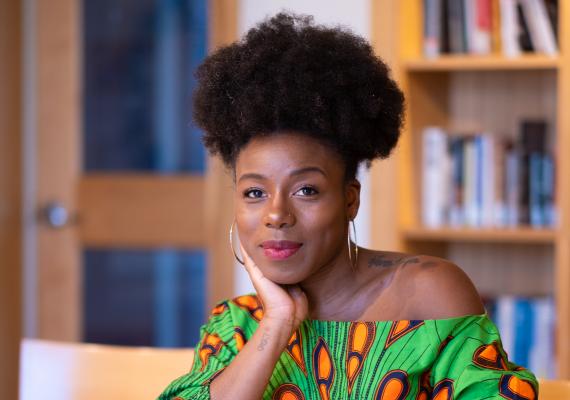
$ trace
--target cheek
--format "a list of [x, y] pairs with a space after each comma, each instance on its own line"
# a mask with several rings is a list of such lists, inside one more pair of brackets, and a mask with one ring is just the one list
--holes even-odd
[[335, 202], [329, 202], [329, 203], [307, 208], [303, 212], [299, 214], [298, 221], [302, 224], [304, 232], [304, 238], [309, 245], [312, 259], [317, 260], [329, 259], [333, 254], [331, 253], [337, 253], [345, 237], [345, 228], [346, 224], [343, 219], [345, 215], [342, 204]]
[[240, 241], [246, 250], [251, 253], [253, 249], [249, 246], [254, 246], [255, 234], [260, 227], [262, 222], [262, 213], [260, 207], [253, 207], [238, 203], [235, 209], [235, 219]]

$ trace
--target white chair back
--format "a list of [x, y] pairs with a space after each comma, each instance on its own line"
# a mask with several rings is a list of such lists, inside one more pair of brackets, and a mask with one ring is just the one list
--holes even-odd
[[90, 400], [113, 399], [155, 399], [172, 380], [188, 372], [192, 364], [194, 353], [193, 349], [167, 349], [132, 347], [77, 343], [68, 343], [31, 339], [23, 339], [21, 344], [20, 361], [20, 400]]

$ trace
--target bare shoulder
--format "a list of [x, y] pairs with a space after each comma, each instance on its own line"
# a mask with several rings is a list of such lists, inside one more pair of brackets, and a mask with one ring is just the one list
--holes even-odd
[[457, 265], [447, 260], [432, 256], [419, 255], [405, 257], [406, 262], [401, 264], [397, 270], [397, 285], [402, 292], [409, 294], [408, 308], [407, 312], [419, 319], [439, 319], [470, 315], [482, 314], [485, 310], [480, 297], [473, 283], [464, 271]]

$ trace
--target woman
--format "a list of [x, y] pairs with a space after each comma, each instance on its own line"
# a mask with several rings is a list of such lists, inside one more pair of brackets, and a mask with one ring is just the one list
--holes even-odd
[[531, 372], [508, 362], [495, 325], [489, 320], [473, 284], [460, 268], [446, 260], [423, 255], [411, 255], [361, 248], [350, 240], [349, 227], [358, 213], [360, 185], [355, 176], [358, 165], [388, 156], [397, 143], [402, 122], [404, 98], [384, 63], [374, 56], [368, 43], [346, 30], [313, 25], [311, 18], [282, 13], [250, 30], [243, 40], [214, 52], [198, 70], [199, 87], [195, 99], [195, 119], [205, 132], [204, 142], [211, 153], [220, 155], [235, 179], [235, 220], [230, 230], [230, 242], [239, 261], [244, 264], [257, 292], [219, 303], [203, 328], [191, 371], [170, 384], [160, 399], [368, 399], [487, 398], [536, 399], [538, 383]]

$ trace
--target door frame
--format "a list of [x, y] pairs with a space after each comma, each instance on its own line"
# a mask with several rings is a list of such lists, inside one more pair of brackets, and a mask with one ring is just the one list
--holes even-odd
[[[116, 236], [117, 229], [104, 229], [110, 224], [86, 224], [81, 220], [98, 222], [93, 218], [116, 218], [118, 206], [125, 207], [125, 187], [131, 187], [148, 200], [172, 201], [172, 193], [193, 196], [198, 207], [187, 209], [189, 217], [180, 216], [183, 222], [203, 227], [202, 234], [190, 234], [177, 245], [204, 248], [208, 255], [206, 312], [218, 301], [233, 295], [234, 281], [234, 260], [228, 245], [227, 234], [233, 215], [233, 197], [227, 194], [233, 183], [219, 160], [208, 158], [205, 174], [201, 179], [187, 175], [163, 178], [146, 174], [113, 175], [93, 174], [86, 176], [82, 173], [81, 144], [82, 81], [81, 48], [81, 0], [54, 0], [50, 1], [24, 0], [24, 19], [27, 23], [25, 50], [30, 65], [23, 74], [27, 86], [24, 112], [28, 127], [24, 134], [24, 228], [23, 236], [24, 310], [24, 334], [28, 337], [73, 341], [81, 340], [82, 305], [81, 250], [83, 246], [115, 245], [157, 247], [168, 244], [153, 237], [153, 230], [137, 231], [138, 239]], [[210, 49], [235, 40], [237, 33], [237, 0], [209, 0], [209, 21]], [[68, 209], [72, 222], [59, 229], [54, 229], [41, 222], [41, 208], [54, 200]], [[106, 198], [96, 189], [106, 190], [110, 187], [123, 188], [122, 203], [108, 203], [105, 209], [98, 208], [93, 199]], [[155, 213], [159, 221], [169, 220], [172, 208], [160, 211], [160, 207], [151, 207], [152, 201], [146, 201], [147, 212]], [[160, 190], [156, 190], [156, 185], [162, 185]]]

